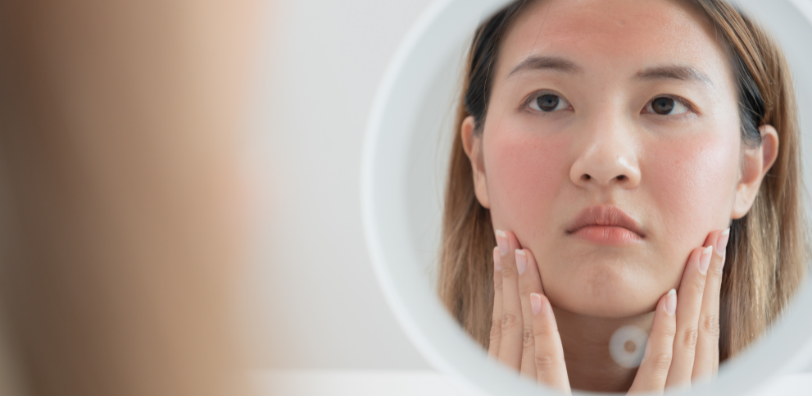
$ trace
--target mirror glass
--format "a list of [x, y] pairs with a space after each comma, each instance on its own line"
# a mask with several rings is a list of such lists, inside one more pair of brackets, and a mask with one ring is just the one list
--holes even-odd
[[[792, 314], [806, 303], [807, 232], [805, 175], [810, 175], [811, 160], [803, 157], [809, 121], [803, 110], [812, 107], [812, 75], [803, 72], [812, 62], [812, 52], [804, 38], [812, 34], [803, 3], [736, 1], [734, 9], [719, 1], [546, 1], [526, 2], [488, 1], [437, 3], [405, 41], [382, 86], [371, 117], [364, 163], [364, 215], [369, 248], [388, 300], [415, 343], [439, 369], [460, 375], [471, 388], [493, 394], [548, 389], [609, 392], [676, 390], [736, 392], [773, 373], [806, 363], [807, 335], [792, 332], [806, 317]], [[759, 354], [784, 357], [772, 371], [751, 372]]]

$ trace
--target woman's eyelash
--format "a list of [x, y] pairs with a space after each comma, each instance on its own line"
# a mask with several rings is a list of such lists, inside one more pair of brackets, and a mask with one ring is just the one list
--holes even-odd
[[694, 105], [689, 101], [680, 97], [672, 95], [660, 95], [649, 101], [644, 108], [645, 111], [656, 115], [665, 115], [674, 116], [687, 115], [683, 113], [679, 114], [661, 114], [654, 111], [649, 111], [650, 107], [653, 110], [654, 103], [661, 99], [668, 99], [686, 108], [686, 113], [690, 112], [691, 113], [697, 114], [697, 111]]
[[[557, 109], [563, 105], [566, 105], [565, 108], [571, 107], [570, 106], [569, 102], [561, 95], [553, 91], [546, 90], [542, 90], [530, 94], [523, 102], [522, 108], [527, 109], [529, 108], [536, 112], [547, 113], [551, 113], [558, 110], [564, 110], [562, 109]], [[553, 105], [553, 108], [548, 110], [539, 108], [540, 109], [533, 109], [532, 105], [537, 103], [538, 100], [545, 96], [549, 96], [551, 101], [548, 105]]]
[[537, 98], [543, 95], [551, 92], [545, 91], [538, 91], [532, 93], [525, 98], [522, 104], [522, 107], [525, 108], [529, 107], [533, 101], [539, 99]]
[[[683, 116], [689, 113], [698, 114], [695, 106], [689, 101], [680, 97], [672, 95], [660, 95], [646, 103], [644, 109], [648, 113], [666, 116]], [[545, 90], [541, 90], [531, 94], [523, 101], [522, 108], [527, 109], [529, 108], [535, 112], [546, 113], [551, 113], [562, 109], [557, 108], [564, 104], [567, 108], [571, 106], [568, 101], [555, 91]], [[659, 113], [653, 109], [654, 103], [661, 99], [667, 99], [672, 101], [678, 105], [685, 108], [685, 112], [677, 114], [663, 114]], [[548, 110], [542, 109], [540, 105], [538, 109], [532, 108], [537, 101], [544, 96], [549, 96], [552, 101], [547, 104], [554, 106]], [[665, 103], [660, 103], [661, 106]]]

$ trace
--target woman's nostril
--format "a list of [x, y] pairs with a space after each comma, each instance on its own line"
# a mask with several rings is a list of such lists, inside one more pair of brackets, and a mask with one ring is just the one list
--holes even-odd
[[[629, 176], [623, 175], [619, 175], [615, 178], [620, 182], [622, 182], [626, 180], [630, 180]], [[589, 181], [593, 179], [592, 175], [587, 174], [583, 174], [581, 177], [582, 182], [583, 181]]]

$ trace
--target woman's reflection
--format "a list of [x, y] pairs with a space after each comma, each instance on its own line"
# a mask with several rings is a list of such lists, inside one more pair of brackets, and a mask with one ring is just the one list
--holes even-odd
[[479, 26], [470, 49], [452, 153], [444, 216], [439, 289], [441, 298], [462, 326], [500, 361], [527, 376], [565, 391], [571, 388], [599, 391], [654, 391], [673, 386], [689, 386], [693, 379], [715, 376], [719, 363], [743, 350], [777, 317], [805, 274], [806, 234], [803, 218], [799, 131], [788, 67], [778, 46], [758, 25], [721, 0], [578, 0], [515, 1]]

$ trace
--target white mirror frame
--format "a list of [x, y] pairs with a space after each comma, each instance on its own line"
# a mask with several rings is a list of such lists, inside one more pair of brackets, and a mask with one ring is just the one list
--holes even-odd
[[[453, 377], [472, 394], [491, 395], [529, 395], [558, 394], [518, 377], [515, 373], [488, 359], [486, 352], [468, 336], [444, 309], [425, 269], [432, 264], [414, 247], [415, 230], [409, 214], [414, 212], [408, 193], [412, 150], [415, 132], [438, 75], [448, 75], [448, 54], [454, 54], [467, 47], [478, 24], [509, 0], [446, 0], [435, 3], [419, 20], [401, 44], [382, 81], [371, 111], [363, 153], [361, 183], [361, 205], [367, 245], [378, 280], [389, 304], [408, 336], [422, 354], [436, 369]], [[807, 281], [781, 319], [769, 329], [767, 335], [749, 349], [722, 365], [717, 380], [693, 385], [692, 395], [741, 395], [756, 392], [776, 376], [799, 371], [812, 362], [812, 288]], [[808, 110], [812, 99], [812, 37], [812, 1], [807, 0], [733, 1], [759, 20], [781, 42], [793, 71], [800, 108]], [[801, 132], [809, 131], [810, 121], [801, 110]], [[808, 170], [812, 161], [811, 157], [802, 161]]]

